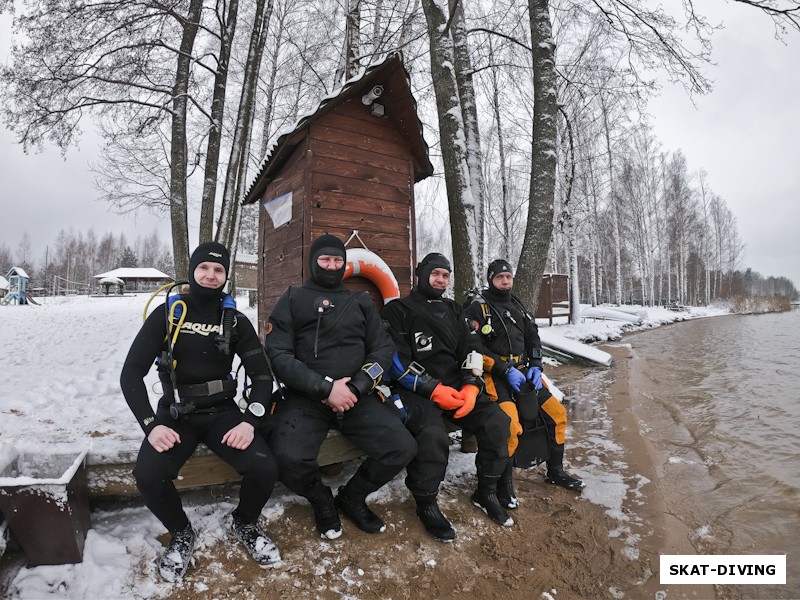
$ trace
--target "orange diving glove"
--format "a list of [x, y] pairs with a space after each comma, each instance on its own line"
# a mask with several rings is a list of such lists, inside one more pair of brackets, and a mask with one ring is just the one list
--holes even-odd
[[444, 410], [453, 410], [462, 407], [464, 403], [464, 400], [461, 393], [454, 388], [439, 383], [433, 391], [431, 395], [431, 400]]
[[463, 399], [463, 404], [459, 410], [454, 414], [454, 418], [461, 418], [467, 415], [474, 409], [477, 397], [481, 390], [476, 386], [471, 384], [467, 384], [461, 387], [460, 395]]

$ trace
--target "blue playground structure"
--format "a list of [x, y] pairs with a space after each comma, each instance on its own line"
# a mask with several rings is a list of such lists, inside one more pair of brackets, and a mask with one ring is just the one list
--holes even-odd
[[9, 305], [13, 304], [20, 305], [26, 305], [30, 303], [37, 304], [31, 297], [27, 290], [28, 282], [30, 278], [26, 272], [20, 267], [12, 267], [6, 276], [9, 283], [8, 294], [2, 299], [2, 303]]

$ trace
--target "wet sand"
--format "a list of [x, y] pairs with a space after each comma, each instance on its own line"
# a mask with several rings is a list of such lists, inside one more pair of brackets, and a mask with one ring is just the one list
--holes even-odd
[[640, 489], [644, 496], [641, 507], [634, 510], [642, 519], [640, 553], [641, 567], [650, 575], [636, 587], [630, 597], [637, 598], [655, 598], [659, 600], [693, 598], [739, 598], [734, 589], [720, 594], [713, 585], [660, 585], [659, 580], [659, 556], [665, 554], [698, 554], [690, 539], [690, 532], [676, 512], [681, 509], [674, 503], [675, 499], [663, 477], [662, 467], [667, 459], [651, 442], [646, 431], [641, 428], [642, 417], [655, 408], [648, 400], [647, 395], [639, 393], [646, 385], [640, 380], [636, 371], [636, 362], [629, 348], [624, 345], [602, 347], [614, 355], [613, 376], [610, 391], [609, 415], [613, 420], [613, 436], [616, 441], [625, 448], [630, 471], [643, 475], [650, 481]]

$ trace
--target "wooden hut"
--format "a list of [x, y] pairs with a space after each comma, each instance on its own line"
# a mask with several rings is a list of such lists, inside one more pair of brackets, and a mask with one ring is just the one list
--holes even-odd
[[[313, 112], [300, 119], [292, 130], [279, 136], [267, 155], [245, 197], [245, 204], [259, 201], [259, 328], [263, 335], [267, 319], [276, 301], [288, 286], [301, 284], [307, 274], [308, 251], [313, 240], [326, 232], [337, 235], [350, 247], [365, 247], [383, 260], [397, 279], [401, 294], [408, 293], [413, 283], [413, 267], [415, 263], [414, 184], [432, 174], [433, 170], [401, 53], [395, 51], [344, 84], [335, 94], [325, 98]], [[378, 290], [372, 283], [359, 277], [347, 279], [347, 285], [354, 289], [366, 289], [379, 298]]]

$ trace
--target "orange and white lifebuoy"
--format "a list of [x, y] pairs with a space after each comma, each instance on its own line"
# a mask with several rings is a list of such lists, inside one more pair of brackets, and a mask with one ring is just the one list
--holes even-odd
[[383, 298], [385, 304], [392, 300], [399, 298], [400, 292], [398, 283], [391, 270], [382, 258], [370, 251], [363, 248], [349, 248], [346, 250], [347, 256], [347, 262], [344, 277], [358, 276], [366, 278], [377, 286]]

